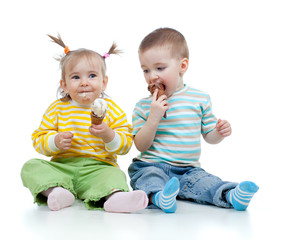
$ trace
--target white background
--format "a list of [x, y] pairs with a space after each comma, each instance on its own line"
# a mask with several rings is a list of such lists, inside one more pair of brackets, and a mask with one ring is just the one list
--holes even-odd
[[[186, 38], [190, 52], [189, 68], [184, 78], [186, 84], [209, 93], [213, 104], [213, 110], [216, 116], [227, 120], [232, 124], [233, 134], [219, 145], [208, 145], [202, 141], [201, 165], [204, 169], [226, 180], [234, 181], [253, 180], [261, 187], [255, 198], [256, 203], [265, 203], [264, 207], [278, 208], [280, 197], [280, 123], [281, 37], [280, 25], [281, 19], [279, 1], [269, 0], [238, 0], [234, 1], [224, 0], [200, 0], [196, 1], [186, 0], [149, 0], [135, 1], [123, 0], [97, 1], [91, 0], [69, 1], [52, 1], [13, 0], [0, 3], [1, 39], [0, 37], [1, 79], [0, 97], [1, 101], [1, 116], [0, 120], [1, 132], [1, 207], [4, 207], [4, 215], [8, 220], [7, 225], [10, 232], [12, 228], [11, 214], [18, 214], [10, 209], [21, 208], [23, 202], [28, 202], [24, 206], [32, 205], [32, 198], [27, 189], [23, 188], [20, 177], [20, 170], [25, 161], [35, 157], [47, 158], [36, 153], [32, 146], [31, 133], [39, 126], [43, 113], [56, 98], [56, 93], [60, 77], [59, 64], [52, 58], [62, 53], [63, 49], [49, 40], [46, 34], [56, 35], [58, 31], [71, 50], [82, 47], [94, 50], [102, 54], [107, 51], [114, 40], [125, 53], [120, 56], [111, 56], [107, 61], [109, 81], [107, 92], [127, 114], [129, 123], [135, 102], [149, 94], [139, 65], [137, 50], [140, 42], [144, 36], [159, 27], [171, 27], [180, 31]], [[119, 165], [125, 172], [131, 161], [138, 153], [134, 146], [128, 155], [119, 158]]]

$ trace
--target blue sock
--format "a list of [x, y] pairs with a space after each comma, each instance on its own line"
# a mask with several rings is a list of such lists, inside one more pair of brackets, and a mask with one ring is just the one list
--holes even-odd
[[154, 194], [152, 200], [154, 204], [160, 208], [166, 213], [173, 213], [176, 211], [177, 207], [176, 198], [179, 191], [179, 180], [175, 177], [174, 177], [170, 179], [166, 184], [163, 191], [160, 191]]
[[242, 211], [246, 210], [254, 194], [258, 191], [259, 187], [254, 183], [249, 181], [243, 181], [245, 182], [241, 182], [236, 188], [231, 190], [228, 192], [226, 197], [228, 202], [233, 206], [235, 210]]

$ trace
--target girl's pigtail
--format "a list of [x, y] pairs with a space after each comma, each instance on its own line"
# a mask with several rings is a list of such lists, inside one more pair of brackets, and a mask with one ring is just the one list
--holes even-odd
[[[54, 58], [61, 63], [60, 64], [61, 68], [63, 68], [63, 63], [65, 59], [65, 55], [66, 55], [70, 52], [69, 48], [65, 45], [61, 38], [59, 32], [57, 38], [47, 34], [53, 41], [55, 43], [59, 45], [64, 48], [64, 53], [66, 54], [61, 56], [62, 57]], [[59, 87], [57, 91], [57, 95], [58, 93], [63, 97], [60, 99], [64, 102], [66, 102], [72, 99], [71, 98], [69, 95], [70, 94], [65, 94], [65, 93], [61, 87]], [[63, 74], [62, 77], [63, 79]]]
[[57, 38], [50, 35], [48, 35], [53, 41], [54, 42], [63, 47], [64, 49], [65, 54], [66, 54], [70, 51], [68, 47], [68, 46], [65, 45], [61, 38], [60, 34], [58, 32], [58, 36]]
[[117, 54], [117, 55], [122, 53], [123, 52], [119, 49], [117, 49], [117, 45], [114, 41], [108, 52], [103, 55], [103, 57], [104, 59], [108, 57], [112, 54]]

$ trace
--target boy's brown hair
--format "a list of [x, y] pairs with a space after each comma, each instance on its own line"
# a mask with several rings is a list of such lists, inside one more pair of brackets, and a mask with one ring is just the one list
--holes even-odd
[[179, 58], [185, 58], [189, 59], [189, 52], [188, 47], [186, 41], [184, 37], [181, 33], [174, 29], [170, 28], [160, 28], [155, 30], [146, 36], [142, 41], [139, 47], [139, 53], [145, 52], [147, 50], [153, 47], [160, 47], [167, 46], [171, 47], [171, 52], [172, 56]]

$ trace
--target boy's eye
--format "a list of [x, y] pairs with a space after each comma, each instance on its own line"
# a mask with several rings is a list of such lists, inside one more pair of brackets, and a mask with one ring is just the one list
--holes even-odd
[[79, 79], [79, 76], [73, 76], [72, 79]]
[[164, 67], [157, 67], [157, 68], [158, 71], [162, 71], [166, 68]]
[[148, 70], [143, 70], [144, 73], [148, 73], [150, 71]]
[[89, 78], [95, 78], [97, 76], [94, 74], [90, 74]]

